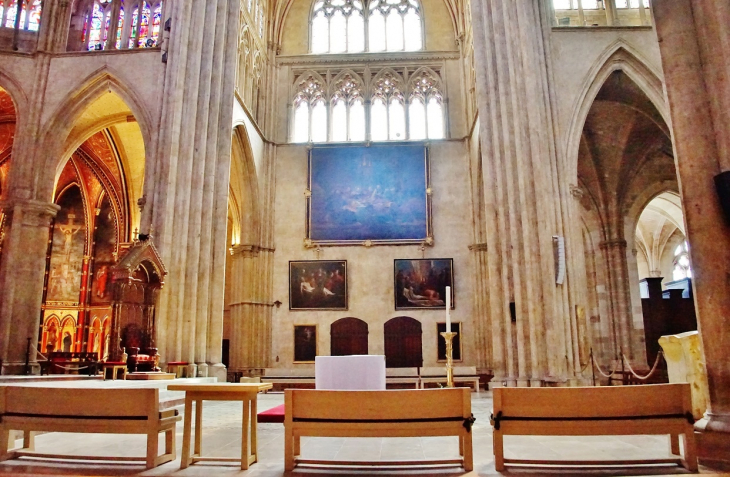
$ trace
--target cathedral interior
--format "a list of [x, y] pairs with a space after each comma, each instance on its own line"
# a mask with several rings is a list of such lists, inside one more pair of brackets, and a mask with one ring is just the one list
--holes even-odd
[[229, 381], [275, 374], [314, 375], [314, 356], [385, 355], [387, 368], [443, 368], [445, 312], [457, 333], [455, 365], [473, 368], [485, 390], [501, 387], [570, 387], [612, 383], [605, 373], [666, 378], [658, 338], [699, 329], [701, 371], [707, 377], [707, 411], [698, 425], [700, 459], [730, 462], [730, 181], [730, 29], [730, 2], [707, 0], [0, 0], [0, 375], [38, 375], [51, 355], [104, 363], [135, 356], [140, 369], [184, 362], [187, 375]]

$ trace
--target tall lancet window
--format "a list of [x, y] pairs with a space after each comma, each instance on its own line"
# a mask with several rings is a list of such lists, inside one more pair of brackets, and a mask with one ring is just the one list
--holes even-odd
[[[40, 23], [42, 8], [42, 0], [23, 0], [18, 26], [20, 30], [38, 31]], [[18, 0], [0, 0], [0, 27], [15, 28], [15, 24], [17, 15], [18, 4]]]
[[365, 20], [362, 0], [317, 0], [313, 6], [311, 26], [311, 53], [357, 53], [365, 50]]
[[333, 93], [331, 97], [331, 140], [336, 142], [353, 141], [364, 141], [366, 136], [365, 115], [365, 109], [363, 95], [363, 83], [359, 76], [352, 72], [346, 71], [341, 73], [335, 78]]
[[327, 142], [327, 102], [323, 79], [315, 73], [309, 72], [302, 75], [296, 83], [293, 106], [292, 142]]
[[406, 140], [405, 104], [405, 98], [403, 92], [402, 78], [392, 70], [387, 69], [378, 74], [373, 83], [373, 90], [371, 100], [371, 137], [373, 141], [396, 140]]
[[368, 31], [369, 51], [413, 51], [423, 49], [423, 34], [421, 9], [418, 0], [371, 0], [369, 4]]
[[409, 139], [417, 140], [428, 139], [442, 139], [444, 135], [444, 118], [443, 97], [441, 91], [439, 77], [431, 70], [427, 68], [422, 68], [415, 73], [410, 81], [410, 91], [408, 112], [409, 120]]

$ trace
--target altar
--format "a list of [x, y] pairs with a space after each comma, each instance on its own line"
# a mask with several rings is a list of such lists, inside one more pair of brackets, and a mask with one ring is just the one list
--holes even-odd
[[354, 355], [352, 356], [316, 356], [315, 361], [315, 387], [319, 390], [386, 390], [386, 384], [385, 355]]

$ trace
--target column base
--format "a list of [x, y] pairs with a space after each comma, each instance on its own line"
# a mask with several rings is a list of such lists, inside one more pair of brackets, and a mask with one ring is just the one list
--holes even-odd
[[2, 367], [0, 370], [0, 375], [14, 375], [18, 376], [27, 375], [40, 375], [40, 366], [37, 362], [28, 364], [29, 372], [26, 372], [26, 367], [25, 362], [8, 362], [6, 363], [2, 363]]
[[207, 377], [209, 376], [208, 371], [208, 364], [206, 363], [196, 363], [197, 370], [195, 376], [198, 377]]
[[713, 467], [718, 464], [725, 466], [730, 465], [730, 415], [717, 415], [707, 412], [704, 418], [698, 421], [695, 425], [696, 433], [698, 444], [698, 457], [701, 464]]
[[223, 383], [227, 382], [227, 370], [225, 366], [221, 363], [216, 363], [218, 364], [213, 364], [208, 366], [208, 376], [217, 378], [217, 381]]

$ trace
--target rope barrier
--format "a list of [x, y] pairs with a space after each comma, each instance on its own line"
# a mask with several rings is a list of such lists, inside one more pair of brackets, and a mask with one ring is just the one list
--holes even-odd
[[630, 372], [635, 378], [643, 381], [649, 379], [657, 370], [660, 359], [663, 355], [663, 351], [659, 351], [656, 358], [655, 362], [649, 373], [645, 376], [641, 376], [636, 373], [632, 368], [626, 356], [622, 354], [622, 358], [627, 367]]
[[618, 363], [615, 363], [616, 368], [612, 370], [610, 374], [606, 374], [601, 368], [594, 357], [593, 358], [593, 363], [600, 374], [606, 378], [610, 378], [609, 379], [615, 375], [617, 371], [618, 365]]
[[92, 366], [64, 366], [53, 362], [46, 356], [41, 353], [36, 347], [31, 345], [39, 356], [41, 357], [46, 361], [50, 363], [55, 367], [70, 371], [74, 371], [87, 369]]

